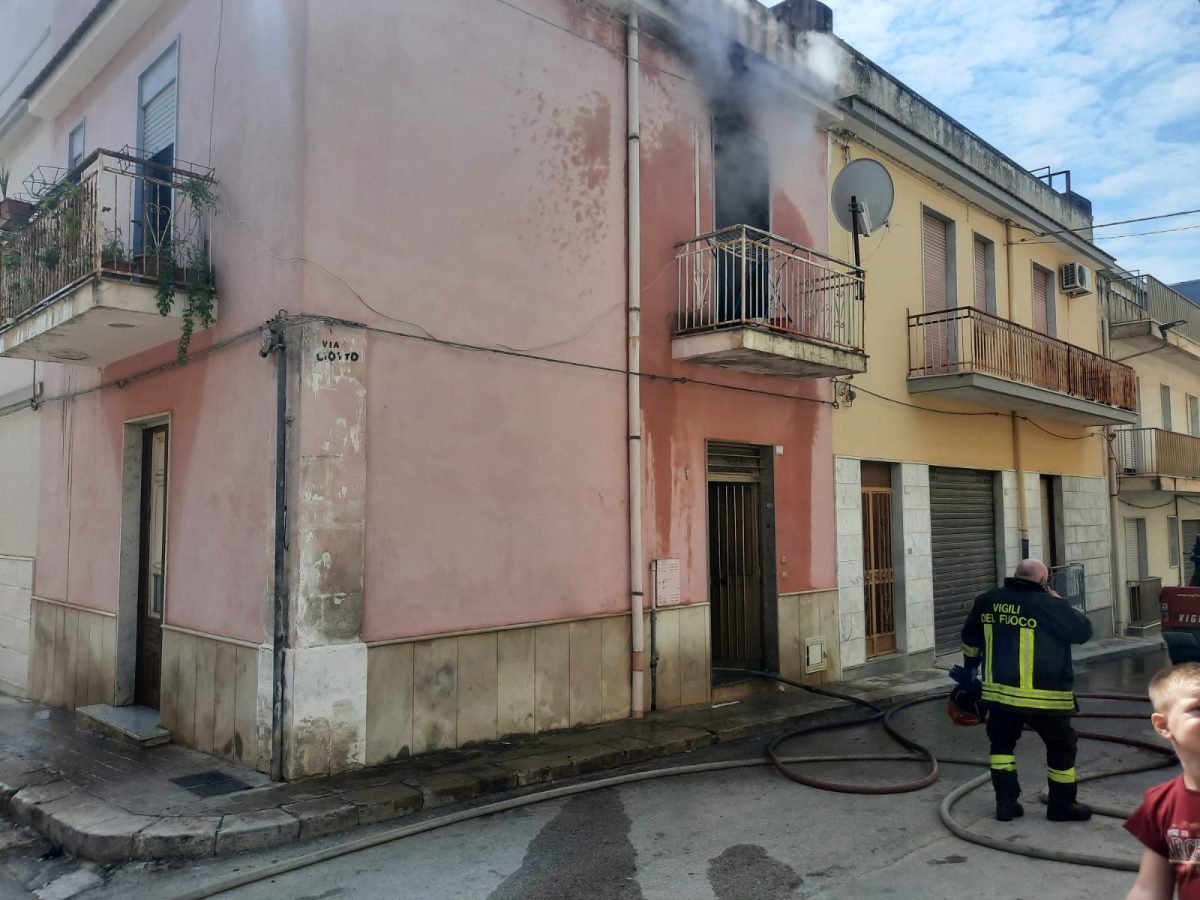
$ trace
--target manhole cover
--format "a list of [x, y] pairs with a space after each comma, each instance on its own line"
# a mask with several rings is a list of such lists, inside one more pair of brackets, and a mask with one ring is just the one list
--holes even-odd
[[215, 770], [211, 770], [170, 779], [174, 783], [200, 797], [208, 797], [232, 793], [249, 788], [248, 784], [228, 774]]

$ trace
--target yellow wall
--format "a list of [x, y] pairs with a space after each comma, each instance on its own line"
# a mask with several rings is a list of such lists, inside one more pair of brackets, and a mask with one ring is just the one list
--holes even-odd
[[[833, 137], [830, 181], [848, 161], [864, 157], [875, 158], [889, 170], [895, 186], [895, 201], [887, 226], [859, 241], [866, 274], [865, 348], [869, 357], [867, 373], [853, 377], [857, 395], [852, 407], [834, 411], [834, 450], [837, 455], [923, 462], [939, 465], [994, 469], [1014, 468], [1011, 417], [1001, 410], [908, 392], [908, 315], [923, 312], [922, 246], [921, 227], [923, 206], [954, 222], [957, 306], [973, 304], [973, 235], [977, 233], [995, 244], [996, 314], [1031, 327], [1033, 263], [1055, 273], [1060, 265], [1079, 258], [1055, 242], [1007, 248], [1004, 221], [888, 158], [879, 156], [860, 144]], [[1026, 471], [1097, 476], [1104, 474], [1101, 438], [1063, 440], [1038, 430], [1038, 426], [1068, 438], [1080, 438], [1099, 430], [1048, 418], [1020, 422], [1022, 463]], [[1056, 292], [1056, 336], [1086, 349], [1096, 351], [1100, 340], [1095, 294], [1070, 299]], [[852, 260], [852, 237], [830, 216], [830, 254]], [[1013, 228], [1013, 241], [1030, 233]], [[1011, 265], [1006, 259], [1006, 249], [1013, 251]], [[1009, 291], [1010, 264], [1014, 289]], [[874, 397], [868, 391], [901, 403]], [[983, 415], [950, 415], [946, 412]]]
[[[1131, 358], [1127, 364], [1135, 368], [1140, 386], [1139, 411], [1141, 428], [1164, 428], [1164, 422], [1161, 398], [1161, 384], [1170, 386], [1171, 414], [1171, 431], [1188, 434], [1187, 395], [1200, 397], [1200, 379], [1173, 363], [1174, 353], [1157, 352]], [[1114, 355], [1119, 356], [1136, 351], [1123, 349], [1119, 344]]]

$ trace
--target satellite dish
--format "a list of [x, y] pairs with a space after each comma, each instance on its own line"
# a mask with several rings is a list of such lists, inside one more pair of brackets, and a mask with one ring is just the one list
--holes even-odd
[[839, 224], [854, 235], [855, 265], [860, 267], [858, 240], [859, 235], [868, 236], [878, 227], [887, 222], [894, 200], [894, 188], [892, 180], [884, 166], [872, 159], [862, 158], [849, 163], [837, 174], [832, 188], [831, 201], [834, 214]]

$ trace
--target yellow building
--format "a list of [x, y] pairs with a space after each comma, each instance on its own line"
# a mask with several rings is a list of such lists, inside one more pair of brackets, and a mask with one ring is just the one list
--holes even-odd
[[1125, 620], [1135, 632], [1157, 629], [1159, 618], [1158, 589], [1190, 582], [1194, 567], [1191, 555], [1200, 531], [1200, 310], [1185, 297], [1150, 276], [1116, 271], [1101, 274], [1098, 283], [1109, 327], [1112, 355], [1136, 370], [1139, 416], [1135, 426], [1114, 431], [1112, 460], [1116, 474], [1115, 545], [1120, 591], [1129, 611]]
[[[849, 48], [839, 92], [843, 119], [828, 131], [831, 182], [853, 160], [874, 159], [890, 173], [895, 198], [888, 221], [861, 239], [861, 264], [867, 272], [866, 329], [867, 373], [840, 380], [834, 422], [841, 657], [847, 678], [928, 663], [934, 655], [958, 651], [960, 630], [973, 598], [1009, 574], [1024, 555], [1045, 559], [1061, 591], [1088, 612], [1098, 635], [1112, 634], [1114, 626], [1105, 427], [1136, 422], [1134, 371], [1103, 356], [1103, 327], [1093, 275], [1114, 261], [1090, 242], [1090, 203], [1076, 194], [1057, 192]], [[852, 235], [830, 218], [830, 253], [853, 260]]]

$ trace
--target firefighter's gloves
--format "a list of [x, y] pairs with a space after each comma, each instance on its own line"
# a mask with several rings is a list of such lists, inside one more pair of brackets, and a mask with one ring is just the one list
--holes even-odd
[[972, 682], [976, 679], [976, 667], [967, 668], [960, 665], [955, 665], [950, 669], [949, 674], [951, 679], [964, 688], [970, 686]]

